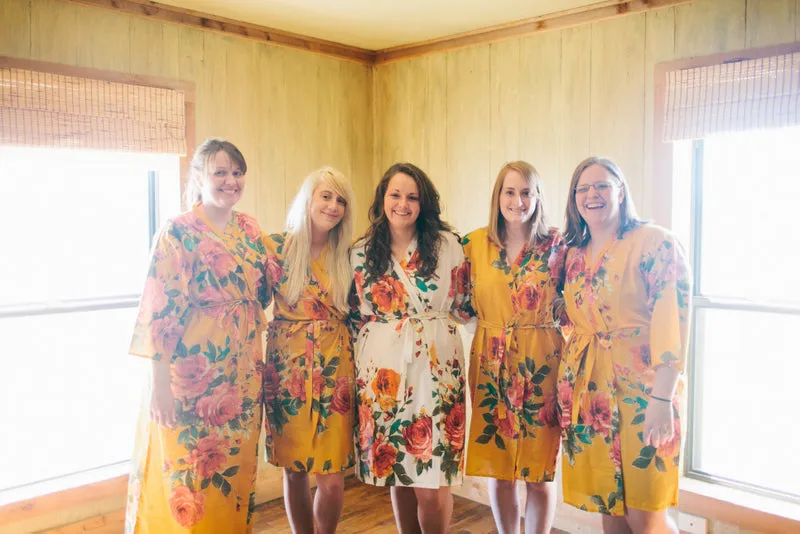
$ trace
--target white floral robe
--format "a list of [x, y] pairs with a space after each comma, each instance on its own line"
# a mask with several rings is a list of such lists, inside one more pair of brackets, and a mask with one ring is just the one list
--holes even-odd
[[361, 242], [351, 251], [351, 261], [354, 271], [353, 321], [358, 332], [356, 340], [357, 423], [356, 427], [357, 475], [366, 483], [382, 486], [397, 485], [430, 488], [460, 484], [463, 476], [465, 429], [466, 423], [464, 357], [462, 342], [454, 319], [463, 322], [473, 315], [469, 295], [469, 271], [459, 239], [450, 232], [443, 232], [436, 272], [429, 278], [418, 276], [420, 262], [416, 239], [412, 242], [402, 262], [393, 259], [390, 268], [381, 277], [371, 278], [366, 274], [364, 246]]

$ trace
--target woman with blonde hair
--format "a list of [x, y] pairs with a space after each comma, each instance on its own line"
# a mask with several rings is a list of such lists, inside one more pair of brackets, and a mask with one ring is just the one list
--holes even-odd
[[[270, 295], [274, 300], [274, 320], [269, 323], [266, 368], [264, 376], [264, 398], [267, 425], [266, 453], [269, 462], [284, 469], [284, 500], [293, 531], [299, 533], [330, 533], [335, 531], [342, 511], [344, 484], [344, 471], [354, 464], [353, 441], [353, 409], [354, 368], [351, 335], [346, 322], [352, 277], [349, 261], [353, 222], [353, 195], [350, 185], [341, 173], [326, 167], [313, 172], [306, 178], [289, 211], [285, 232], [265, 237], [268, 258], [266, 271]], [[317, 490], [312, 508], [308, 474], [316, 474]]]
[[560, 442], [560, 433], [556, 413], [556, 376], [564, 341], [562, 332], [564, 245], [560, 233], [547, 224], [540, 176], [533, 166], [523, 160], [504, 164], [497, 177], [491, 198], [489, 226], [469, 233], [464, 240], [464, 252], [470, 263], [473, 305], [478, 315], [478, 326], [472, 345], [469, 383], [472, 395], [472, 412], [466, 474], [489, 477], [490, 502], [499, 533], [517, 533], [519, 529], [519, 508], [516, 493], [516, 480], [525, 481], [527, 491], [525, 523], [527, 533], [548, 533], [552, 527], [556, 502], [556, 492], [553, 483]]
[[565, 502], [582, 509], [603, 514], [603, 528], [606, 533], [677, 533], [677, 528], [667, 514], [667, 508], [677, 505], [681, 430], [682, 376], [687, 349], [691, 279], [681, 245], [667, 230], [639, 220], [622, 170], [609, 158], [589, 157], [574, 170], [567, 202], [565, 241], [569, 247], [566, 260], [565, 305], [574, 329], [565, 348], [558, 377], [558, 400], [563, 436], [563, 490]]
[[165, 223], [155, 242], [130, 349], [131, 353], [152, 360], [151, 397], [140, 418], [130, 476], [125, 533], [212, 534], [223, 532], [251, 533], [258, 442], [262, 421], [262, 334], [265, 328], [266, 282], [265, 277], [266, 255], [259, 226], [254, 218], [233, 209], [244, 193], [247, 166], [241, 152], [228, 140], [208, 139], [195, 150], [187, 192], [192, 208]]

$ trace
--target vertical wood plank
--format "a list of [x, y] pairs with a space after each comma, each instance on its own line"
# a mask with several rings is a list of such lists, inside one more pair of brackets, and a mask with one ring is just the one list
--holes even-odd
[[491, 173], [490, 126], [491, 93], [490, 80], [490, 49], [488, 45], [448, 52], [447, 85], [448, 89], [447, 110], [447, 157], [448, 181], [444, 199], [450, 221], [459, 232], [467, 232], [478, 226], [485, 225], [488, 215], [488, 202], [475, 202], [479, 198], [485, 198], [490, 187], [489, 178]]
[[74, 28], [79, 27], [77, 16], [77, 6], [54, 0], [37, 0], [31, 2], [31, 58], [39, 60], [75, 65], [77, 61], [77, 50], [76, 41], [80, 38]]
[[[520, 40], [514, 39], [490, 44], [491, 94], [490, 125], [491, 142], [490, 175], [495, 175], [503, 164], [520, 158]], [[486, 181], [492, 178], [487, 176]]]
[[746, 0], [727, 0], [723, 2], [716, 0], [696, 0], [691, 3], [675, 7], [675, 35], [676, 59], [700, 56], [742, 49], [745, 47], [745, 32]]
[[[424, 122], [424, 128], [427, 133], [427, 166], [426, 171], [434, 182], [441, 195], [447, 190], [449, 176], [447, 164], [447, 102], [448, 98], [447, 73], [448, 56], [444, 54], [437, 54], [425, 58], [427, 67], [426, 104]], [[445, 204], [442, 214], [445, 219], [449, 219], [449, 215]]]
[[591, 109], [591, 131], [590, 150], [592, 154], [607, 156], [613, 158], [625, 173], [633, 198], [637, 206], [641, 205], [643, 197], [644, 109], [645, 82], [644, 78], [645, 56], [645, 14], [638, 14], [594, 24], [592, 30]]
[[254, 90], [258, 96], [256, 103], [257, 114], [259, 118], [257, 132], [258, 150], [261, 154], [260, 163], [260, 178], [256, 183], [256, 189], [259, 199], [257, 217], [264, 230], [270, 233], [281, 231], [284, 225], [286, 208], [285, 173], [285, 144], [284, 133], [287, 126], [288, 112], [286, 108], [286, 89], [284, 67], [286, 50], [278, 47], [258, 46], [256, 50], [256, 60]]
[[180, 26], [178, 36], [178, 76], [180, 80], [191, 82], [196, 82], [200, 79], [204, 60], [204, 37], [206, 32], [186, 26]]
[[373, 192], [372, 151], [372, 123], [373, 119], [371, 102], [372, 86], [372, 68], [352, 62], [342, 62], [342, 71], [345, 100], [344, 114], [342, 119], [347, 126], [346, 133], [350, 164], [349, 169], [343, 169], [352, 185], [355, 196], [355, 204], [347, 209], [353, 209], [355, 237], [361, 235], [367, 228], [367, 215]]
[[150, 75], [177, 79], [179, 75], [179, 45], [180, 39], [179, 26], [174, 24], [155, 21], [133, 16], [130, 20], [130, 38], [131, 72], [137, 74]]
[[252, 186], [263, 180], [260, 163], [261, 147], [258, 143], [259, 120], [252, 115], [257, 103], [258, 95], [253, 91], [254, 87], [255, 59], [253, 50], [255, 46], [262, 46], [251, 41], [235, 37], [221, 36], [222, 46], [225, 56], [225, 75], [227, 79], [225, 94], [218, 96], [217, 107], [221, 112], [218, 116], [219, 123], [215, 125], [216, 135], [227, 138], [237, 145], [245, 157], [248, 164], [247, 181], [243, 196], [237, 205], [237, 210], [254, 216], [258, 213], [260, 197], [257, 187]]
[[[655, 131], [655, 87], [654, 83], [655, 65], [659, 63], [672, 60], [675, 53], [674, 31], [675, 25], [675, 14], [673, 9], [665, 9], [646, 13], [645, 73], [644, 142], [644, 161], [643, 180], [641, 184], [643, 202], [638, 206], [641, 216], [650, 219], [661, 213], [666, 212], [662, 208], [665, 203], [671, 204], [671, 196], [663, 194], [664, 189], [654, 187], [654, 141], [661, 136], [661, 132]], [[662, 224], [669, 223], [656, 217], [655, 222]], [[665, 189], [671, 193], [671, 186]]]
[[76, 20], [81, 28], [101, 29], [101, 31], [75, 31], [76, 65], [80, 66], [120, 72], [130, 72], [131, 65], [130, 40], [130, 25], [132, 17], [128, 15], [104, 9], [99, 9], [83, 6], [75, 6], [76, 12]]
[[749, 0], [746, 4], [746, 47], [755, 48], [795, 41], [797, 0]]
[[561, 82], [562, 108], [561, 120], [558, 124], [560, 172], [566, 182], [561, 195], [565, 200], [572, 172], [580, 161], [590, 155], [591, 107], [592, 37], [592, 26], [588, 25], [564, 30], [561, 34]]
[[520, 92], [519, 105], [520, 158], [529, 162], [536, 168], [542, 178], [542, 187], [545, 198], [545, 213], [548, 217], [550, 224], [560, 226], [564, 211], [564, 201], [569, 180], [560, 166], [559, 155], [562, 140], [558, 134], [562, 121], [561, 71], [562, 67], [561, 35], [557, 31], [530, 36], [520, 41]]
[[284, 68], [286, 78], [287, 94], [286, 106], [290, 113], [285, 132], [286, 180], [286, 202], [288, 207], [302, 182], [309, 172], [322, 165], [320, 148], [319, 109], [317, 102], [321, 91], [327, 90], [321, 83], [319, 76], [319, 57], [299, 51], [287, 50]]
[[4, 0], [0, 5], [0, 55], [29, 59], [31, 52], [31, 0]]

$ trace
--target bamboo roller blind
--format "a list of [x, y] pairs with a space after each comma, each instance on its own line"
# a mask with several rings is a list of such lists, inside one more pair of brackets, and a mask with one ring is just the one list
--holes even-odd
[[186, 151], [184, 93], [176, 90], [13, 68], [1, 67], [0, 72], [0, 144], [167, 153], [184, 155]]
[[701, 138], [714, 133], [762, 128], [772, 128], [800, 125], [800, 52], [673, 71], [667, 74], [664, 141]]

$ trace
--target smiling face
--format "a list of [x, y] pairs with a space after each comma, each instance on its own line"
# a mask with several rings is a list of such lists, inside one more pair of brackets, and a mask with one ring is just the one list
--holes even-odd
[[312, 227], [316, 231], [327, 232], [335, 228], [343, 219], [348, 208], [346, 198], [336, 193], [333, 187], [323, 180], [316, 188], [312, 196], [310, 208], [310, 215]]
[[618, 228], [620, 219], [620, 206], [624, 197], [624, 192], [619, 182], [614, 175], [601, 165], [593, 164], [585, 169], [581, 174], [574, 191], [576, 205], [579, 213], [589, 227], [590, 232], [610, 228]]
[[414, 226], [420, 213], [419, 189], [414, 179], [409, 175], [402, 173], [397, 173], [389, 181], [383, 200], [384, 212], [390, 227], [394, 230], [404, 230]]
[[531, 186], [522, 174], [516, 170], [512, 169], [505, 174], [499, 200], [499, 209], [507, 225], [512, 227], [525, 224], [529, 222], [536, 209], [536, 200], [531, 189]]
[[206, 176], [200, 179], [202, 201], [206, 205], [227, 209], [232, 209], [242, 196], [245, 184], [245, 176], [238, 164], [232, 162], [230, 157], [223, 149], [209, 158], [206, 168]]

